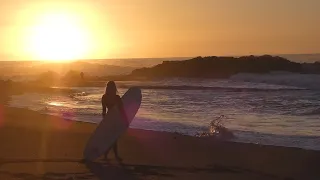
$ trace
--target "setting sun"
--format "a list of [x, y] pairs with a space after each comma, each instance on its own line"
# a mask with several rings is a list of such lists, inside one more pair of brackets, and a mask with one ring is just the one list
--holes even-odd
[[27, 47], [28, 51], [33, 57], [37, 59], [58, 61], [71, 60], [81, 58], [87, 54], [90, 48], [89, 35], [85, 28], [80, 25], [77, 18], [69, 14], [63, 13], [53, 13], [49, 14], [46, 14], [40, 17], [38, 21], [32, 26], [29, 36], [28, 34]]
[[318, 9], [320, 1], [314, 0], [299, 1], [295, 0], [291, 1], [263, 2], [253, 0], [235, 1], [212, 0], [199, 3], [193, 1], [177, 0], [173, 3], [167, 0], [139, 1], [126, 0], [122, 1], [104, 0], [91, 1], [87, 0], [31, 0], [15, 1], [1, 0], [0, 11], [2, 15], [0, 19], [0, 55], [3, 59], [26, 60], [47, 60], [60, 61], [78, 59], [94, 59], [160, 57], [186, 57], [220, 55], [277, 54], [316, 53], [320, 52], [319, 13]]

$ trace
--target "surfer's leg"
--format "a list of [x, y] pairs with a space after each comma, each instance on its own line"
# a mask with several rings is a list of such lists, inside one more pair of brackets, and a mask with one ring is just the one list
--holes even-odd
[[113, 145], [113, 150], [116, 157], [118, 157], [118, 151], [117, 144], [117, 140]]
[[104, 157], [107, 161], [108, 158], [107, 157], [110, 150], [110, 148], [105, 152]]
[[122, 160], [119, 156], [118, 154], [118, 150], [117, 141], [116, 141], [113, 146], [113, 148], [116, 159], [121, 161]]

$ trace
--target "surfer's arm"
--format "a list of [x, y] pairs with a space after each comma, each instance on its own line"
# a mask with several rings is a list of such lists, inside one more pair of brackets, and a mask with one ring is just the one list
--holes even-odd
[[101, 101], [102, 105], [102, 116], [104, 117], [106, 114], [106, 110], [107, 106], [106, 108], [106, 102], [105, 104], [103, 97]]

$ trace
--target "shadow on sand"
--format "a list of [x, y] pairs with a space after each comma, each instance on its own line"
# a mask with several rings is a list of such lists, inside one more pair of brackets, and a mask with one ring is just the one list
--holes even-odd
[[69, 162], [79, 163], [85, 165], [89, 171], [76, 173], [74, 172], [67, 173], [47, 172], [44, 174], [37, 174], [21, 173], [5, 171], [0, 171], [0, 176], [3, 175], [10, 177], [18, 178], [24, 180], [38, 179], [41, 180], [55, 180], [59, 179], [64, 180], [86, 180], [99, 178], [97, 179], [102, 180], [111, 180], [115, 179], [120, 180], [130, 180], [143, 179], [153, 177], [174, 178], [176, 173], [188, 173], [194, 174], [203, 173], [214, 174], [218, 173], [229, 174], [239, 174], [243, 173], [256, 174], [265, 177], [275, 177], [271, 175], [239, 168], [235, 167], [230, 167], [218, 165], [210, 165], [206, 167], [201, 168], [191, 167], [171, 167], [151, 165], [131, 164], [124, 164], [120, 161], [111, 163], [109, 162], [104, 162], [100, 161], [96, 162], [86, 162], [74, 159], [34, 159], [24, 160], [20, 159], [10, 160], [6, 160], [2, 159], [2, 162], [0, 159], [0, 169], [1, 165], [10, 164], [31, 163], [38, 162], [47, 163], [54, 162], [58, 162], [62, 163]]
[[140, 178], [138, 177], [154, 176], [158, 176], [173, 177], [173, 175], [171, 174], [165, 173], [163, 170], [155, 168], [151, 166], [126, 165], [121, 163], [120, 161], [118, 165], [113, 164], [98, 162], [86, 162], [85, 164], [86, 166], [90, 171], [92, 173], [101, 180], [115, 179], [120, 180], [135, 180]]
[[121, 167], [122, 166], [110, 165], [101, 163], [93, 162], [86, 162], [85, 164], [86, 166], [90, 171], [93, 174], [101, 180], [115, 179], [124, 180], [133, 180], [138, 179], [134, 174], [127, 170]]
[[[58, 180], [56, 179], [65, 180], [86, 180], [99, 178], [97, 179], [102, 180], [114, 180], [112, 179], [121, 180], [134, 180], [139, 179], [143, 177], [158, 176], [173, 177], [173, 175], [163, 172], [164, 169], [151, 166], [143, 165], [126, 165], [118, 161], [117, 163], [101, 162], [85, 162], [81, 160], [73, 159], [0, 159], [0, 178], [2, 174], [3, 175], [24, 180], [38, 179], [45, 180]], [[41, 163], [79, 163], [85, 165], [89, 171], [76, 173], [74, 172], [67, 173], [47, 172], [43, 174], [21, 173], [1, 170], [2, 167], [7, 164], [18, 164]]]
[[207, 168], [183, 167], [172, 167], [160, 166], [148, 165], [128, 164], [124, 164], [118, 161], [118, 165], [100, 162], [85, 162], [87, 168], [97, 177], [101, 180], [116, 179], [122, 180], [125, 179], [131, 180], [154, 176], [155, 177], [160, 177], [175, 178], [174, 173], [178, 172], [187, 173], [194, 173], [196, 174], [201, 172], [210, 173], [208, 174], [217, 173], [241, 173], [241, 172], [222, 166], [214, 166]]

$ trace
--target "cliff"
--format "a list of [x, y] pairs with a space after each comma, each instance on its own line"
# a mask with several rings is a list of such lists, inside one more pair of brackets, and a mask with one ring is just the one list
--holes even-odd
[[163, 63], [150, 68], [143, 68], [132, 71], [131, 76], [134, 77], [162, 78], [165, 77], [184, 77], [207, 78], [226, 78], [232, 75], [239, 73], [267, 73], [273, 71], [301, 72], [303, 72], [303, 68], [302, 64], [298, 63], [292, 62], [284, 58], [275, 56], [263, 55], [265, 56], [254, 56], [232, 57], [217, 57], [213, 56], [207, 57], [197, 57], [189, 60], [179, 61], [164, 61]]

